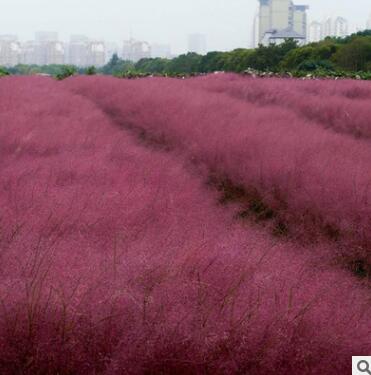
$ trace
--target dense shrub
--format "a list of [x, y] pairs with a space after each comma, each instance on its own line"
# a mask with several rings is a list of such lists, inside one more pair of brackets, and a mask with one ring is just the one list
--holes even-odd
[[3, 76], [9, 75], [9, 72], [4, 68], [0, 67], [0, 77]]
[[57, 73], [55, 77], [56, 77], [57, 80], [62, 80], [72, 76], [77, 73], [77, 71], [75, 67], [71, 66], [62, 66], [60, 72]]

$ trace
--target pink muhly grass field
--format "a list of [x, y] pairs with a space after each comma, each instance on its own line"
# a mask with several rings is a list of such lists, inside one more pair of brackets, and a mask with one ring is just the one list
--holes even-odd
[[[38, 77], [9, 77], [0, 81], [0, 374], [60, 374], [64, 375], [97, 374], [295, 374], [317, 374], [350, 373], [352, 355], [368, 355], [371, 349], [371, 310], [369, 281], [359, 279], [334, 258], [368, 259], [369, 212], [366, 168], [370, 162], [367, 143], [307, 122], [292, 111], [271, 106], [262, 108], [233, 97], [227, 92], [208, 93], [203, 80], [180, 81], [161, 79], [127, 81], [104, 77], [75, 78], [60, 82]], [[287, 236], [273, 236], [268, 225], [258, 225], [252, 220], [235, 220], [236, 205], [217, 204], [221, 194], [208, 180], [211, 174], [216, 179], [229, 178], [233, 183], [254, 188], [289, 227]], [[339, 227], [339, 239], [330, 241], [321, 231], [326, 220]]]
[[[159, 140], [186, 154], [188, 158], [204, 165], [211, 174], [216, 174], [221, 178], [228, 178], [237, 186], [258, 192], [263, 202], [273, 210], [277, 223], [281, 223], [293, 238], [300, 238], [310, 242], [328, 240], [337, 244], [333, 261], [352, 267], [360, 262], [371, 265], [371, 219], [370, 190], [371, 176], [369, 172], [371, 150], [366, 140], [356, 139], [348, 133], [340, 134], [298, 114], [290, 108], [280, 108], [276, 105], [260, 105], [235, 98], [228, 93], [231, 81], [247, 88], [260, 82], [267, 86], [271, 85], [278, 91], [277, 80], [256, 80], [219, 75], [185, 81], [160, 78], [129, 81], [98, 77], [93, 80], [82, 78], [66, 81], [65, 86], [74, 92], [90, 99], [111, 117], [120, 126], [140, 134], [147, 133], [147, 137]], [[295, 80], [282, 80], [282, 87], [293, 85], [292, 98], [300, 96], [305, 84], [310, 88], [310, 83], [318, 90], [318, 82], [303, 82]], [[205, 90], [209, 79], [211, 87], [218, 80], [219, 92], [215, 93]], [[326, 81], [323, 85], [340, 85], [344, 94], [344, 86], [350, 82]], [[336, 91], [327, 89], [321, 102], [326, 103], [328, 99], [327, 91]], [[371, 107], [365, 105], [362, 98], [359, 103], [367, 110]], [[220, 89], [225, 82], [225, 92]], [[364, 119], [371, 117], [364, 112]], [[364, 83], [366, 89], [371, 84]], [[302, 88], [296, 90], [301, 82]]]

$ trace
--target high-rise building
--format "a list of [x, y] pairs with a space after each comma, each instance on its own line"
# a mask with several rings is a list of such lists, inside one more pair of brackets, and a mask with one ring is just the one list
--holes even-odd
[[18, 39], [17, 35], [7, 34], [3, 34], [5, 35], [0, 35], [0, 41], [17, 42], [18, 40]]
[[35, 33], [35, 41], [39, 43], [48, 42], [54, 42], [58, 41], [58, 33], [53, 31], [39, 31]]
[[64, 64], [65, 62], [65, 48], [63, 42], [53, 41], [45, 41], [43, 42], [35, 43], [33, 47], [34, 54], [33, 63], [37, 65]]
[[37, 64], [36, 53], [37, 47], [37, 43], [34, 41], [28, 41], [24, 43], [23, 42], [21, 47], [20, 62], [21, 64], [30, 65]]
[[307, 11], [309, 7], [305, 5], [293, 5], [292, 18], [292, 22], [293, 30], [299, 34], [305, 36], [305, 39], [307, 39]]
[[58, 40], [58, 33], [51, 31], [40, 31], [35, 33], [35, 42], [30, 42], [25, 46], [26, 50], [24, 56], [24, 58], [30, 61], [34, 64], [38, 65], [65, 64], [65, 47], [63, 43]]
[[253, 23], [252, 36], [252, 44], [251, 42], [252, 48], [256, 48], [258, 47], [260, 42], [259, 31], [259, 12], [257, 12], [254, 17]]
[[259, 43], [267, 44], [274, 43], [280, 43], [290, 38], [297, 40], [301, 44], [305, 44], [307, 37], [307, 10], [309, 7], [305, 5], [296, 5], [290, 0], [259, 0], [260, 5], [259, 12]]
[[322, 23], [317, 21], [314, 21], [310, 23], [309, 28], [309, 41], [312, 42], [319, 42], [322, 38]]
[[102, 41], [89, 41], [87, 45], [87, 58], [86, 65], [89, 66], [101, 67], [105, 65], [106, 57], [106, 52], [105, 43]]
[[334, 25], [333, 21], [331, 17], [329, 17], [325, 19], [322, 24], [322, 39], [327, 38], [325, 37], [333, 36], [334, 34]]
[[138, 41], [132, 38], [130, 40], [126, 40], [123, 44], [122, 57], [125, 61], [126, 60], [134, 62], [138, 62], [141, 59], [146, 58], [150, 58], [151, 56], [151, 47], [149, 43], [147, 42], [142, 41]]
[[339, 37], [344, 37], [348, 35], [348, 22], [345, 18], [341, 17], [337, 17], [335, 20], [334, 25], [334, 36]]
[[369, 17], [366, 23], [366, 29], [371, 30], [371, 12], [369, 16]]
[[45, 62], [46, 65], [54, 64], [61, 65], [65, 63], [65, 47], [63, 43], [61, 42], [55, 41], [53, 42], [47, 42], [44, 44]]
[[70, 36], [70, 44], [76, 43], [77, 44], [85, 44], [89, 42], [89, 38], [85, 35], [79, 34], [74, 34]]
[[111, 59], [114, 54], [119, 55], [119, 51], [120, 49], [119, 47], [116, 43], [112, 42], [106, 42], [105, 45], [105, 62], [108, 63]]
[[292, 25], [293, 9], [293, 5], [291, 0], [270, 0], [270, 17], [271, 29], [283, 30], [287, 28]]
[[151, 57], [156, 58], [171, 58], [171, 46], [167, 44], [152, 44], [151, 47]]
[[202, 55], [206, 54], [207, 50], [207, 46], [206, 35], [202, 34], [192, 34], [188, 35], [188, 52], [193, 52]]
[[20, 44], [18, 41], [17, 36], [11, 35], [0, 35], [0, 66], [8, 67], [12, 67], [16, 65], [20, 62], [21, 49]]
[[272, 24], [271, 19], [271, 10], [270, 6], [271, 4], [271, 0], [259, 0], [260, 4], [259, 13], [259, 43], [261, 43], [263, 39], [266, 32], [272, 28], [271, 25]]
[[79, 67], [83, 67], [87, 66], [88, 50], [88, 44], [89, 40], [87, 36], [81, 35], [71, 35], [70, 40], [68, 51], [68, 58], [67, 60], [69, 64], [74, 65]]

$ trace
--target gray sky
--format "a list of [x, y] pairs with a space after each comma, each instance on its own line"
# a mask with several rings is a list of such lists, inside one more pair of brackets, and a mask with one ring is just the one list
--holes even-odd
[[[227, 50], [239, 47], [248, 47], [251, 39], [252, 19], [258, 7], [258, 0], [103, 0], [0, 0], [0, 34], [18, 34], [21, 40], [32, 39], [35, 31], [42, 30], [58, 31], [62, 40], [68, 40], [70, 34], [83, 34], [95, 38], [100, 38], [110, 41], [118, 42], [129, 37], [131, 32], [134, 38], [161, 43], [170, 43], [174, 52], [183, 52], [186, 48], [187, 33], [203, 33], [207, 35], [209, 50]], [[311, 8], [309, 15], [310, 19], [321, 19], [326, 15], [339, 15], [348, 19], [352, 27], [356, 25], [364, 27], [371, 10], [371, 0], [313, 0], [301, 1], [295, 0], [295, 4], [308, 4]]]

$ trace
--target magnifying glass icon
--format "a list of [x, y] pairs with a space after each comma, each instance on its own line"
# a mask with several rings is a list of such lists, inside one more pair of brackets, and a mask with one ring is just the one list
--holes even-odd
[[360, 372], [369, 374], [370, 375], [371, 375], [370, 365], [367, 361], [363, 360], [362, 360], [358, 362], [357, 367]]

